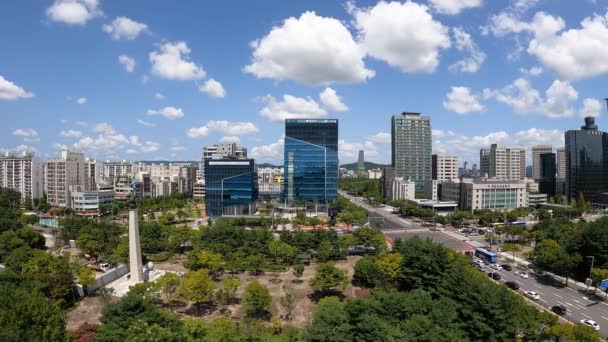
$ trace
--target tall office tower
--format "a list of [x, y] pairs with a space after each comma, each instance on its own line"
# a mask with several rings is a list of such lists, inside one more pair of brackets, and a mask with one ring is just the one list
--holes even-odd
[[490, 163], [490, 149], [480, 149], [480, 177], [488, 177], [489, 175]]
[[62, 150], [61, 159], [53, 160], [48, 160], [45, 164], [45, 172], [44, 177], [45, 191], [47, 195], [47, 201], [50, 205], [60, 207], [70, 207], [70, 191], [82, 191], [85, 186], [85, 165], [83, 153], [75, 152], [67, 150]]
[[432, 157], [432, 179], [437, 181], [442, 182], [447, 180], [458, 179], [458, 157], [453, 155], [434, 154]]
[[561, 147], [557, 148], [557, 180], [560, 180], [565, 181], [566, 175], [566, 151], [565, 147]]
[[[490, 149], [480, 149], [480, 162], [482, 163], [482, 168], [486, 166], [483, 164], [487, 161], [487, 173], [488, 178], [491, 178], [507, 180], [520, 180], [525, 178], [525, 150], [520, 148], [509, 148], [496, 144], [492, 144]], [[481, 171], [482, 175], [485, 174], [483, 168]]]
[[565, 133], [566, 167], [566, 191], [569, 199], [578, 199], [579, 193], [582, 193], [586, 201], [596, 202], [600, 201], [600, 194], [608, 192], [608, 133], [600, 131], [595, 123], [595, 118], [591, 117], [585, 117], [585, 123], [580, 130], [570, 130]]
[[212, 217], [248, 215], [252, 215], [256, 212], [255, 205], [258, 196], [258, 184], [256, 167], [254, 159], [207, 159], [205, 163], [206, 211], [207, 215]]
[[43, 197], [43, 163], [37, 158], [33, 154], [25, 153], [20, 157], [13, 155], [7, 153], [5, 157], [0, 157], [0, 188], [8, 188], [20, 192], [22, 201], [37, 199]]
[[131, 162], [123, 160], [124, 161], [115, 162], [111, 161], [107, 161], [103, 163], [103, 178], [112, 181], [116, 177], [130, 175], [134, 175], [134, 166]]
[[203, 148], [203, 155], [201, 161], [202, 167], [200, 171], [201, 177], [203, 180], [205, 171], [204, 169], [204, 165], [205, 160], [218, 159], [247, 159], [247, 149], [243, 147], [239, 147], [236, 143], [232, 142], [233, 143], [222, 143], [209, 146]]
[[365, 175], [366, 174], [364, 156], [364, 151], [362, 150], [360, 150], [358, 155], [358, 159], [357, 168], [358, 176], [361, 177]]
[[556, 153], [544, 153], [539, 155], [540, 166], [539, 192], [546, 195], [550, 197], [555, 196], [556, 190]]
[[85, 191], [92, 191], [97, 189], [97, 185], [98, 173], [97, 164], [96, 160], [92, 160], [87, 158], [85, 161]]
[[541, 166], [540, 155], [547, 153], [552, 153], [552, 146], [546, 145], [537, 145], [532, 147], [532, 161], [533, 171], [532, 178], [537, 181], [539, 181], [541, 177]]
[[338, 120], [334, 119], [285, 119], [284, 157], [284, 198], [288, 201], [306, 200], [310, 202], [327, 204], [337, 198], [338, 174], [339, 163], [338, 158]]
[[431, 180], [432, 176], [431, 165], [432, 141], [430, 117], [421, 115], [420, 113], [413, 113], [403, 112], [403, 113], [392, 116], [391, 125], [391, 155], [392, 165], [395, 169], [396, 177], [400, 177], [407, 181], [410, 180], [416, 182], [416, 191], [420, 193], [424, 192], [424, 184], [426, 180]]

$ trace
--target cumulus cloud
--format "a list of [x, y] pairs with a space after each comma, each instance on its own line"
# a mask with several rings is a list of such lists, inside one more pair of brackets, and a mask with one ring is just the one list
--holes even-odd
[[546, 92], [546, 99], [543, 105], [543, 111], [546, 117], [553, 118], [569, 117], [574, 115], [574, 110], [571, 106], [571, 102], [572, 102], [578, 99], [578, 92], [566, 81], [555, 80]]
[[203, 84], [199, 86], [199, 90], [202, 92], [207, 93], [209, 97], [216, 98], [222, 98], [226, 96], [226, 92], [222, 84], [214, 79], [213, 78], [208, 80]]
[[62, 130], [60, 133], [61, 136], [64, 137], [74, 138], [78, 138], [82, 136], [82, 132], [78, 130]]
[[512, 83], [498, 90], [484, 89], [483, 93], [485, 99], [493, 98], [497, 101], [507, 105], [512, 108], [516, 114], [525, 114], [537, 111], [542, 101], [540, 93], [533, 87], [529, 81], [523, 78], [518, 78]]
[[82, 104], [86, 104], [87, 102], [87, 98], [85, 97], [78, 97], [80, 98], [76, 99], [76, 103], [82, 105]]
[[30, 98], [34, 96], [34, 93], [28, 92], [23, 88], [6, 79], [0, 75], [0, 100], [13, 100], [25, 98]]
[[237, 136], [224, 136], [218, 140], [220, 141], [218, 142], [223, 143], [240, 143], [240, 138]]
[[452, 30], [456, 47], [458, 51], [462, 51], [469, 54], [469, 56], [452, 64], [449, 68], [450, 70], [463, 72], [474, 73], [478, 71], [486, 58], [485, 54], [472, 39], [470, 35], [461, 28], [453, 28]]
[[383, 144], [390, 144], [391, 142], [391, 134], [387, 132], [380, 132], [368, 138], [368, 140], [374, 143]]
[[110, 24], [103, 25], [102, 30], [109, 34], [113, 40], [122, 40], [120, 39], [132, 40], [136, 39], [141, 33], [147, 30], [147, 25], [133, 20], [127, 17], [121, 17], [123, 16], [115, 18]]
[[428, 0], [432, 8], [439, 13], [450, 15], [455, 15], [466, 9], [479, 7], [482, 6], [483, 2], [482, 0]]
[[208, 127], [204, 126], [199, 126], [201, 127], [195, 127], [191, 128], [186, 131], [186, 135], [191, 138], [196, 138], [205, 137], [209, 134], [209, 130]]
[[251, 43], [253, 53], [250, 64], [244, 67], [243, 71], [254, 75], [258, 78], [266, 78], [276, 80], [289, 80], [308, 85], [317, 85], [335, 83], [358, 83], [374, 76], [374, 71], [367, 69], [364, 63], [365, 52], [355, 41], [347, 28], [337, 19], [319, 16], [314, 12], [309, 11], [302, 14], [299, 18], [291, 17], [285, 20], [278, 26], [273, 27], [271, 31], [264, 37]]
[[99, 123], [94, 125], [92, 128], [93, 132], [107, 134], [112, 134], [116, 133], [115, 129], [109, 124], [105, 122], [101, 123]]
[[208, 129], [213, 131], [217, 131], [230, 136], [236, 136], [256, 133], [260, 130], [253, 123], [249, 122], [231, 122], [224, 120], [220, 120], [216, 121], [212, 120], [207, 122]]
[[38, 137], [38, 133], [36, 130], [32, 129], [20, 129], [22, 128], [14, 130], [12, 134], [15, 136], [24, 137]]
[[288, 94], [284, 94], [282, 100], [277, 100], [273, 95], [267, 95], [258, 99], [266, 106], [258, 113], [262, 116], [272, 121], [284, 121], [285, 119], [300, 118], [320, 118], [327, 115], [327, 111], [319, 105], [319, 103], [310, 97], [306, 98], [302, 98], [294, 96]]
[[146, 114], [149, 115], [153, 116], [157, 115], [162, 116], [168, 119], [173, 120], [181, 118], [185, 115], [182, 109], [171, 106], [167, 106], [165, 107], [157, 110], [149, 109]]
[[470, 88], [466, 87], [456, 86], [452, 86], [450, 92], [446, 96], [446, 100], [443, 101], [443, 106], [444, 108], [455, 112], [459, 114], [463, 114], [475, 112], [480, 112], [484, 110], [484, 106], [480, 103], [479, 99], [479, 95], [472, 93]]
[[102, 11], [98, 7], [98, 0], [55, 0], [53, 4], [46, 10], [46, 14], [49, 19], [56, 22], [61, 22], [70, 25], [84, 25], [88, 21], [98, 16], [102, 15]]
[[131, 73], [135, 70], [136, 62], [134, 58], [130, 57], [127, 55], [121, 54], [123, 55], [118, 56], [118, 60], [120, 64], [124, 67], [127, 72]]
[[327, 87], [320, 95], [320, 100], [325, 107], [330, 111], [339, 112], [347, 111], [349, 108], [343, 103], [341, 98], [339, 97], [334, 89]]
[[156, 124], [151, 122], [145, 121], [141, 119], [137, 119], [137, 123], [143, 126], [148, 127], [155, 127], [156, 125]]
[[154, 51], [149, 54], [149, 59], [152, 66], [151, 73], [159, 77], [171, 80], [194, 80], [204, 78], [206, 74], [202, 66], [198, 65], [190, 59], [190, 50], [185, 41], [178, 42], [169, 42], [158, 45], [158, 50]]
[[154, 99], [161, 100], [165, 99], [165, 96], [161, 93], [157, 92], [158, 93], [155, 93], [154, 97], [156, 98]]
[[390, 65], [397, 68], [403, 72], [410, 73], [420, 72], [425, 73], [433, 73], [439, 64], [439, 53], [441, 49], [450, 48], [449, 29], [433, 18], [427, 6], [408, 1], [403, 3], [379, 1], [375, 6], [366, 8], [357, 8], [351, 6], [350, 11], [354, 18], [354, 24], [358, 31], [358, 40], [369, 56], [386, 62]]
[[596, 117], [600, 116], [600, 115], [602, 108], [602, 103], [596, 99], [590, 98], [585, 98], [583, 101], [583, 106], [580, 111], [579, 113], [581, 117], [590, 117], [588, 116]]
[[284, 137], [282, 137], [275, 142], [267, 145], [256, 146], [252, 148], [251, 152], [252, 158], [256, 158], [256, 161], [267, 162], [282, 162], [284, 157]]

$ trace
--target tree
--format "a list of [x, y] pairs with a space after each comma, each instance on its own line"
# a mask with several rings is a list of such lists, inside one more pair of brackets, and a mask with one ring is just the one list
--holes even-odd
[[240, 281], [238, 278], [234, 277], [229, 277], [224, 280], [223, 283], [222, 293], [225, 298], [224, 298], [226, 303], [229, 303], [233, 301], [236, 297], [236, 290], [237, 292], [239, 285], [240, 287]]
[[244, 307], [247, 313], [251, 315], [259, 314], [263, 312], [268, 309], [271, 303], [272, 298], [266, 286], [259, 283], [257, 279], [253, 279], [246, 287], [243, 293], [242, 298], [244, 303]]
[[323, 240], [320, 244], [316, 253], [316, 257], [319, 262], [325, 262], [329, 260], [332, 254], [333, 248], [332, 243], [327, 240]]
[[23, 274], [34, 280], [40, 281], [45, 284], [43, 291], [49, 297], [62, 303], [67, 300], [71, 299], [70, 295], [73, 288], [72, 274], [72, 270], [67, 257], [56, 257], [43, 251], [35, 250], [33, 257], [26, 262], [22, 267]]
[[103, 304], [107, 304], [111, 302], [113, 295], [114, 297], [115, 292], [114, 288], [110, 287], [101, 287], [96, 291], [100, 297], [101, 300]]
[[197, 271], [191, 271], [186, 273], [178, 290], [178, 294], [180, 298], [196, 303], [207, 302], [211, 301], [213, 291], [215, 287], [213, 280], [206, 270], [202, 269]]
[[344, 306], [337, 297], [328, 297], [320, 300], [314, 311], [313, 320], [312, 324], [307, 331], [307, 339], [311, 341], [318, 341], [318, 342], [331, 340], [337, 342], [348, 342], [353, 341], [351, 332], [352, 328], [349, 322], [349, 318]]
[[316, 291], [327, 292], [331, 289], [339, 286], [344, 284], [347, 280], [346, 271], [337, 269], [333, 263], [324, 263], [319, 265], [314, 278], [310, 282], [311, 287]]
[[85, 267], [80, 267], [79, 276], [79, 282], [85, 289], [89, 286], [95, 284], [96, 280], [95, 275], [97, 274], [91, 268]]
[[284, 242], [277, 240], [273, 240], [269, 242], [268, 248], [268, 252], [271, 257], [274, 258], [275, 263], [278, 263], [280, 259], [284, 263], [292, 264], [297, 254], [297, 248], [290, 245]]
[[379, 268], [376, 262], [376, 258], [373, 256], [366, 256], [357, 261], [354, 267], [354, 271], [353, 280], [365, 286], [370, 287], [374, 287], [386, 285], [390, 285], [385, 280], [385, 275], [383, 271]]
[[254, 275], [257, 275], [262, 271], [266, 264], [265, 258], [261, 255], [260, 254], [256, 254], [254, 255], [250, 255], [246, 260], [247, 264]]
[[155, 281], [155, 289], [161, 292], [164, 297], [166, 303], [171, 304], [180, 287], [181, 279], [179, 275], [175, 273], [171, 272], [167, 272]]
[[578, 199], [576, 202], [576, 208], [581, 212], [583, 212], [586, 208], [586, 204], [583, 192], [579, 192], [578, 195]]
[[398, 253], [391, 253], [380, 256], [375, 262], [375, 263], [378, 268], [383, 274], [385, 279], [391, 283], [395, 283], [400, 272], [401, 262], [402, 264], [403, 259], [402, 255]]
[[294, 264], [292, 272], [295, 277], [299, 280], [303, 275], [305, 268], [305, 267], [303, 264], [299, 263], [295, 265]]
[[367, 246], [374, 247], [376, 253], [383, 253], [386, 249], [386, 243], [384, 235], [382, 232], [376, 229], [368, 227], [363, 227], [356, 230], [353, 234], [358, 245], [362, 245]]
[[296, 302], [295, 291], [292, 287], [286, 286], [288, 287], [284, 287], [285, 295], [280, 299], [280, 303], [286, 314], [285, 316], [287, 320], [291, 320], [292, 318], [292, 314], [295, 307]]
[[25, 225], [31, 225], [39, 223], [40, 220], [39, 216], [34, 214], [35, 215], [23, 215], [20, 217], [20, 221]]
[[207, 250], [193, 250], [188, 256], [187, 267], [188, 267], [194, 270], [201, 269], [201, 268], [206, 270], [213, 274], [216, 274], [222, 268], [223, 264], [223, 260], [222, 255], [218, 253], [214, 253]]

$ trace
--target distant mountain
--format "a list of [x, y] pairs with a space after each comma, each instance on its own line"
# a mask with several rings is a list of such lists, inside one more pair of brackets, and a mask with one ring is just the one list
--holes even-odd
[[[378, 164], [370, 162], [365, 162], [365, 169], [367, 170], [381, 168], [381, 169], [391, 165], [382, 164]], [[358, 163], [349, 163], [351, 164], [346, 164], [340, 165], [340, 167], [348, 170], [357, 171], [358, 167]]]
[[275, 165], [268, 163], [262, 163], [260, 164], [256, 164], [258, 168], [280, 168], [284, 166], [282, 165]]

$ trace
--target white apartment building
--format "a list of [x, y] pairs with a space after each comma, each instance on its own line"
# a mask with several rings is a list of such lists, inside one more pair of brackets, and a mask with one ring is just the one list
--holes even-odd
[[552, 146], [546, 145], [537, 145], [532, 147], [532, 161], [533, 169], [532, 178], [537, 181], [539, 181], [541, 177], [541, 157], [540, 159], [541, 154], [552, 153]]
[[106, 204], [110, 204], [114, 201], [115, 197], [113, 188], [108, 186], [104, 187], [100, 187], [98, 190], [76, 191], [70, 192], [71, 199], [70, 204], [70, 208], [75, 211], [77, 215], [90, 216], [95, 216], [100, 214], [100, 205]]
[[401, 200], [411, 200], [415, 199], [416, 189], [416, 183], [413, 181], [408, 180], [408, 182], [401, 177], [396, 177], [392, 182], [392, 184], [390, 188], [390, 192], [387, 197], [390, 201]]
[[114, 180], [115, 177], [130, 175], [134, 174], [134, 165], [130, 162], [125, 160], [117, 162], [107, 160], [109, 161], [103, 162], [102, 174], [103, 178], [110, 180]]
[[52, 206], [70, 208], [70, 191], [79, 187], [85, 187], [85, 165], [83, 153], [63, 150], [61, 154], [61, 159], [46, 161], [44, 175], [44, 185], [47, 196], [47, 202]]
[[453, 179], [458, 179], [458, 157], [454, 155], [434, 154], [432, 157], [432, 179], [437, 181], [442, 182]]
[[7, 153], [5, 157], [0, 157], [0, 188], [8, 188], [17, 191], [21, 194], [22, 201], [41, 198], [43, 197], [43, 163], [32, 154], [25, 153], [20, 157], [15, 156]]
[[482, 168], [481, 171], [483, 176], [487, 168], [487, 175], [490, 179], [513, 180], [521, 180], [525, 178], [525, 150], [521, 148], [507, 148], [501, 145], [496, 144], [492, 144], [490, 149], [480, 149], [480, 155]]
[[258, 182], [258, 189], [260, 196], [270, 195], [269, 196], [281, 194], [283, 190], [284, 170], [283, 168], [257, 168]]

